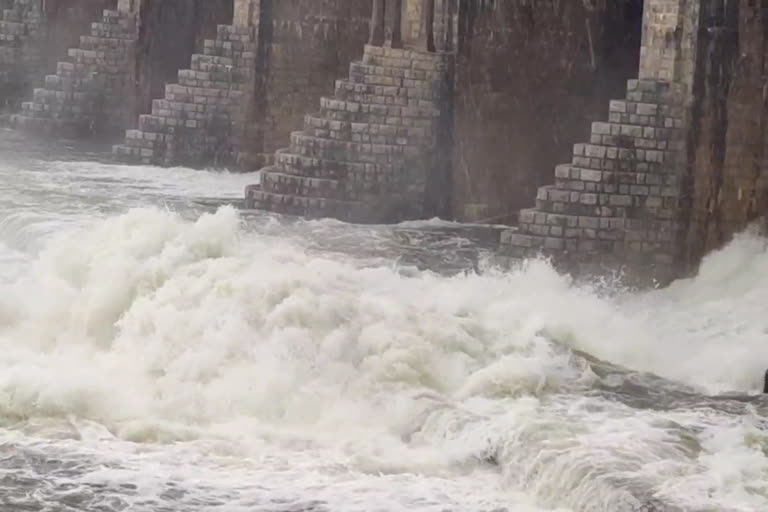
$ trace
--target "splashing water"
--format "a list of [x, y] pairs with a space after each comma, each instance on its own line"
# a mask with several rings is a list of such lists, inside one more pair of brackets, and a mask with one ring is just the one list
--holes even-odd
[[468, 250], [481, 260], [484, 251], [445, 223], [429, 222], [396, 227], [354, 227], [331, 221], [299, 222], [262, 215], [242, 218], [232, 206], [212, 206], [236, 198], [248, 176], [29, 159], [22, 154], [0, 169], [0, 455], [0, 504], [11, 506], [113, 510], [519, 511], [768, 510], [767, 404], [758, 396], [767, 359], [768, 254], [764, 240], [746, 234], [706, 260], [699, 276], [653, 292], [604, 294], [589, 286], [578, 286], [539, 260], [506, 272], [467, 261]]

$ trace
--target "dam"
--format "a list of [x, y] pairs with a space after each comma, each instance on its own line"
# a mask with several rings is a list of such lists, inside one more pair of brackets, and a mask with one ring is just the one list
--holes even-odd
[[[766, 172], [763, 166], [761, 83], [761, 7], [741, 3], [658, 0], [553, 2], [457, 0], [413, 1], [272, 1], [4, 0], [0, 88], [7, 121], [16, 129], [51, 135], [115, 141], [115, 159], [140, 165], [222, 167], [260, 174], [259, 182], [246, 189], [246, 207], [309, 217], [379, 223], [431, 217], [511, 225], [502, 235], [498, 262], [545, 255], [573, 273], [596, 274], [625, 270], [660, 283], [695, 271], [702, 257], [765, 217]], [[374, 42], [370, 22], [378, 12], [379, 39]]]
[[751, 0], [433, 0], [0, 0], [0, 511], [197, 512], [650, 512], [763, 512], [768, 509], [768, 404], [762, 392], [768, 359], [768, 242], [764, 236], [765, 192], [764, 148], [766, 8]]

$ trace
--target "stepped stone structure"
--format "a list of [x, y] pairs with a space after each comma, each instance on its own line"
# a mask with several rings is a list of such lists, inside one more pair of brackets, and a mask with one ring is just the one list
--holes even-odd
[[[273, 164], [261, 170], [261, 182], [246, 189], [246, 207], [309, 217], [332, 217], [355, 222], [382, 223], [422, 217], [430, 212], [428, 188], [432, 186], [439, 168], [440, 151], [446, 151], [445, 128], [448, 124], [445, 106], [450, 103], [450, 85], [453, 74], [453, 58], [448, 52], [435, 53], [434, 33], [426, 31], [421, 45], [430, 51], [403, 47], [403, 12], [409, 12], [400, 0], [377, 0], [373, 2], [370, 38], [362, 59], [351, 64], [349, 78], [336, 81], [334, 96], [321, 98], [319, 112], [305, 116], [303, 130], [290, 133], [290, 146], [276, 151]], [[427, 2], [426, 20], [429, 27], [433, 26], [434, 2]]]
[[607, 122], [594, 122], [589, 143], [575, 143], [572, 162], [556, 166], [554, 184], [540, 187], [536, 199], [536, 208], [521, 210], [518, 228], [501, 234], [505, 255], [517, 258], [545, 255], [579, 273], [593, 275], [613, 271], [628, 265], [635, 271], [664, 281], [674, 275], [673, 265], [679, 258], [681, 229], [679, 218], [684, 141], [682, 128], [683, 112], [678, 87], [666, 81], [647, 80], [629, 80], [626, 99], [611, 101]]
[[254, 132], [248, 143], [260, 149], [259, 158], [248, 168], [254, 170], [260, 164], [271, 161], [275, 150], [285, 146], [292, 132], [302, 127], [305, 114], [315, 109], [321, 97], [333, 94], [335, 80], [347, 72], [350, 62], [360, 59], [368, 36], [371, 1], [361, 0], [327, 0], [323, 2], [308, 0], [298, 3], [277, 3], [273, 1], [270, 15], [272, 22], [265, 25], [268, 32], [263, 39], [265, 60], [259, 82], [257, 99], [259, 103], [254, 120]]
[[290, 147], [276, 151], [274, 165], [261, 170], [261, 184], [248, 187], [246, 194], [246, 207], [266, 209], [276, 212], [313, 217], [332, 217], [359, 222], [390, 222], [422, 216], [427, 180], [439, 142], [440, 104], [445, 101], [446, 83], [452, 69], [449, 55], [367, 45], [362, 61], [351, 63], [349, 79], [336, 81], [335, 96], [321, 98], [319, 112], [305, 116], [304, 130], [291, 133]]
[[[182, 61], [188, 61], [194, 45], [202, 45], [202, 37], [214, 33], [217, 22], [232, 20], [232, 0], [55, 0], [12, 0], [23, 23], [14, 25], [16, 31], [25, 35], [12, 57], [18, 65], [8, 67], [8, 92], [0, 94], [7, 107], [15, 107], [17, 114], [10, 119], [17, 128], [51, 135], [105, 136], [122, 132], [136, 120], [137, 112], [148, 107], [152, 95], [166, 83], [169, 67], [174, 73]], [[0, 25], [0, 34], [11, 29]]]
[[311, 217], [331, 216], [354, 222], [393, 222], [408, 218], [439, 216], [465, 221], [506, 224], [499, 257], [505, 264], [544, 254], [565, 269], [591, 274], [630, 269], [637, 278], [662, 281], [695, 269], [704, 254], [724, 244], [737, 232], [768, 215], [768, 107], [764, 69], [768, 58], [768, 5], [748, 0], [503, 0], [0, 0], [0, 108], [18, 106], [21, 111], [11, 118], [17, 127], [48, 133], [125, 135], [113, 152], [122, 161], [154, 165], [223, 166], [243, 170], [261, 169], [260, 183], [246, 189], [246, 206]]
[[77, 44], [81, 35], [89, 30], [90, 22], [98, 19], [104, 9], [115, 10], [118, 0], [1, 0], [0, 5], [0, 110], [10, 112], [16, 110], [25, 96], [30, 98], [33, 88], [44, 86], [44, 75], [55, 71], [57, 60], [66, 57], [67, 49]]
[[[395, 12], [420, 14], [419, 30], [411, 20], [395, 20], [390, 30], [392, 51], [397, 51], [403, 34], [428, 32], [456, 57], [454, 79], [434, 105], [451, 125], [453, 149], [454, 217], [475, 220], [508, 221], [515, 226], [503, 232], [500, 259], [508, 263], [535, 256], [548, 256], [562, 268], [591, 275], [622, 271], [629, 280], [664, 283], [701, 258], [699, 235], [721, 239], [768, 211], [767, 171], [762, 164], [761, 131], [747, 128], [768, 125], [756, 114], [750, 121], [745, 105], [752, 104], [752, 112], [766, 109], [730, 87], [731, 81], [757, 93], [759, 82], [765, 90], [765, 80], [756, 63], [766, 61], [765, 49], [751, 35], [765, 32], [768, 9], [754, 3], [689, 0], [623, 0], [615, 2], [496, 2], [435, 0], [422, 2], [388, 2], [374, 2], [371, 41], [365, 59], [379, 59], [371, 50], [383, 45], [382, 4], [397, 5]], [[392, 214], [409, 185], [400, 185], [399, 192], [367, 193], [346, 170], [346, 162], [356, 162], [362, 151], [354, 138], [357, 125], [331, 124], [351, 117], [329, 118], [327, 111], [347, 109], [346, 104], [323, 100], [321, 114], [307, 116], [304, 132], [292, 134], [290, 148], [278, 151], [275, 165], [263, 169], [261, 185], [247, 188], [247, 205], [306, 216], [332, 216], [360, 223], [408, 218]], [[357, 99], [351, 107], [358, 119], [369, 125], [375, 114]], [[398, 66], [381, 61], [376, 74], [400, 78]], [[566, 162], [545, 173], [541, 164], [556, 158]], [[591, 122], [591, 133], [578, 142], [579, 125], [586, 126]], [[740, 171], [734, 155], [751, 155], [740, 165], [752, 171]], [[445, 175], [444, 169], [428, 168], [427, 177]], [[561, 148], [573, 145], [567, 161]], [[731, 184], [723, 178], [730, 173], [737, 180]], [[752, 142], [741, 144], [736, 133]], [[554, 123], [554, 137], [546, 133]], [[451, 194], [444, 186], [438, 194]]]
[[253, 84], [256, 60], [256, 35], [254, 26], [248, 24], [243, 26], [219, 25], [216, 39], [204, 41], [204, 53], [192, 55], [191, 69], [179, 70], [177, 83], [166, 85], [164, 99], [153, 100], [151, 113], [139, 115], [139, 128], [126, 131], [125, 144], [116, 146], [113, 153], [123, 160], [130, 162], [170, 164], [188, 162], [213, 161], [217, 155], [231, 154], [237, 142], [235, 135], [246, 120], [240, 116], [245, 98], [248, 94], [247, 87]]
[[457, 58], [454, 100], [454, 132], [453, 213], [458, 218], [469, 221], [488, 221], [515, 224], [519, 210], [531, 206], [539, 186], [552, 183], [552, 169], [559, 163], [569, 161], [573, 143], [584, 140], [591, 122], [606, 118], [609, 100], [624, 97], [627, 79], [637, 78], [643, 10], [643, 0], [587, 1], [576, 0], [567, 2], [510, 0], [503, 2], [459, 2], [455, 40]]
[[0, 99], [4, 102], [17, 95], [19, 91], [25, 84], [18, 81], [17, 77], [29, 75], [27, 70], [40, 65], [41, 59], [37, 43], [41, 37], [43, 19], [42, 4], [36, 0], [3, 0], [0, 4]]
[[[1, 67], [0, 101], [18, 112], [9, 119], [16, 128], [52, 135], [109, 137], [114, 133], [125, 133], [124, 143], [114, 147], [114, 154], [123, 161], [143, 164], [205, 166], [210, 164], [249, 168], [272, 159], [272, 155], [302, 123], [304, 115], [323, 95], [332, 93], [334, 80], [363, 50], [372, 0], [59, 0], [0, 0], [10, 21], [0, 25], [0, 58], [9, 65]], [[82, 38], [58, 37], [58, 31], [73, 32], [79, 25], [63, 14], [74, 10], [93, 21]], [[58, 54], [61, 61], [39, 66], [33, 56], [41, 51], [48, 60]], [[86, 16], [96, 6], [105, 6], [100, 20]], [[57, 48], [75, 45], [59, 56]], [[36, 21], [48, 30], [34, 30]]]
[[301, 0], [263, 2], [256, 0], [236, 0], [234, 12], [234, 25], [219, 25], [215, 39], [205, 40], [202, 53], [192, 55], [190, 68], [179, 70], [177, 82], [166, 86], [164, 97], [153, 101], [151, 112], [139, 116], [138, 127], [127, 131], [124, 143], [114, 147], [114, 154], [123, 161], [131, 163], [198, 166], [208, 164], [247, 167], [271, 159], [270, 153], [279, 147], [301, 123], [306, 110], [324, 94], [332, 91], [336, 71], [358, 56], [367, 33], [370, 2], [363, 0], [332, 0], [325, 2]]
[[[444, 157], [440, 162], [432, 161], [426, 173], [427, 184], [418, 200], [423, 216], [451, 216], [463, 219], [501, 218], [496, 209], [489, 208], [487, 197], [499, 196], [508, 203], [500, 211], [507, 212], [529, 202], [539, 181], [542, 173], [533, 169], [518, 170], [515, 165], [546, 162], [560, 150], [546, 152], [537, 138], [547, 139], [546, 135], [529, 129], [525, 141], [521, 131], [526, 131], [524, 116], [532, 113], [527, 104], [541, 105], [541, 112], [532, 112], [546, 121], [554, 113], [568, 123], [568, 129], [596, 117], [598, 99], [604, 107], [607, 103], [603, 84], [607, 83], [611, 92], [619, 89], [615, 85], [631, 77], [631, 72], [599, 75], [588, 66], [595, 67], [607, 49], [632, 44], [632, 37], [617, 44], [616, 37], [626, 38], [627, 26], [635, 23], [633, 17], [622, 26], [622, 10], [605, 6], [594, 14], [581, 3], [544, 2], [539, 6], [523, 0], [498, 3], [492, 2], [437, 0], [405, 0], [400, 2], [388, 1], [373, 4], [372, 25], [379, 33], [371, 36], [372, 46], [391, 45], [396, 49], [403, 44], [444, 52], [450, 65], [441, 80], [443, 93], [434, 105], [439, 113], [439, 141], [431, 148], [425, 146], [424, 154], [435, 153]], [[292, 168], [285, 172], [275, 166], [264, 168], [261, 185], [248, 188], [246, 205], [310, 216], [320, 216], [343, 209], [343, 203], [330, 203], [329, 193], [305, 180], [314, 176], [310, 173], [276, 182], [276, 176], [297, 174]], [[348, 220], [372, 222], [408, 218], [408, 214], [401, 216], [384, 215], [385, 195], [360, 194], [341, 172], [339, 178], [325, 185], [363, 199], [370, 207], [353, 206], [341, 217]], [[548, 89], [553, 75], [561, 77], [565, 69], [586, 75], [578, 78], [593, 97], [587, 99], [572, 92]], [[278, 160], [297, 151], [305, 139], [294, 133], [290, 147], [277, 153]], [[337, 159], [354, 160], [357, 148], [339, 146]], [[476, 215], [465, 215], [481, 197], [486, 200]], [[573, 35], [580, 22], [593, 30], [577, 37]], [[530, 32], [529, 21], [543, 28], [542, 33]], [[381, 14], [382, 4], [399, 15]], [[382, 212], [379, 217], [366, 216], [361, 211]], [[500, 184], [494, 173], [506, 173]], [[391, 25], [387, 31], [380, 24], [386, 19]], [[305, 126], [304, 136], [312, 134], [311, 126]], [[508, 130], [518, 123], [523, 130]], [[584, 49], [584, 43], [592, 44], [592, 48]], [[397, 70], [381, 70], [392, 75]], [[529, 78], [544, 75], [537, 81]]]
[[517, 228], [502, 234], [503, 254], [515, 258], [543, 255], [553, 257], [555, 262], [581, 274], [598, 275], [620, 271], [627, 272], [629, 280], [667, 282], [678, 274], [682, 240], [681, 206], [685, 172], [685, 129], [692, 88], [692, 68], [690, 55], [697, 32], [690, 23], [697, 19], [691, 3], [680, 0], [646, 0], [643, 41], [640, 57], [640, 79], [628, 81], [626, 100], [611, 101], [607, 122], [593, 122], [589, 143], [574, 144], [572, 162], [556, 167], [554, 184], [538, 188], [535, 208], [521, 210]]
[[22, 103], [21, 113], [12, 116], [11, 121], [14, 126], [48, 133], [53, 132], [74, 135], [93, 132], [95, 125], [108, 129], [125, 126], [125, 103], [135, 100], [132, 91], [134, 78], [133, 56], [137, 39], [137, 26], [135, 13], [127, 10], [104, 10], [101, 21], [92, 23], [90, 34], [80, 38], [80, 47], [68, 49], [68, 59], [58, 63], [55, 74], [45, 76], [44, 86], [34, 89], [32, 100]]

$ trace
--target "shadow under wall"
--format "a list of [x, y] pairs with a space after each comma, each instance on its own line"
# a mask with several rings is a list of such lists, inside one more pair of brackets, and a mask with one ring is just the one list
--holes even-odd
[[572, 144], [588, 140], [590, 123], [605, 119], [610, 99], [625, 98], [626, 81], [637, 76], [642, 28], [643, 0], [619, 0], [592, 3], [597, 7], [588, 11], [582, 1], [548, 2], [535, 3], [525, 0], [461, 0], [459, 4], [454, 119], [454, 213], [464, 219], [475, 204], [478, 208], [469, 217], [492, 219], [496, 222], [515, 222], [517, 210], [533, 205], [538, 186], [554, 182], [554, 166], [572, 161]]

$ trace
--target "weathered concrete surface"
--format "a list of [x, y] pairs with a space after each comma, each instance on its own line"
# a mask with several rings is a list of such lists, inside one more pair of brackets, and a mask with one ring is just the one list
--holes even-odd
[[685, 263], [692, 271], [704, 254], [723, 245], [736, 233], [768, 215], [768, 66], [768, 6], [763, 2], [734, 0], [710, 2], [703, 6], [696, 72], [693, 86], [694, 102], [689, 137], [689, 185], [684, 216], [689, 223], [684, 248]]
[[[704, 2], [693, 0], [646, 0], [643, 37], [639, 70], [640, 84], [665, 84], [675, 93], [657, 106], [639, 104], [612, 102], [609, 125], [593, 124], [593, 144], [597, 139], [595, 130], [606, 131], [622, 118], [618, 113], [655, 109], [665, 113], [664, 123], [654, 127], [654, 138], [661, 143], [659, 127], [674, 127], [678, 135], [667, 140], [658, 162], [659, 169], [639, 172], [639, 164], [652, 165], [648, 157], [659, 153], [635, 138], [633, 152], [624, 152], [636, 169], [627, 178], [629, 207], [614, 220], [623, 227], [614, 233], [590, 230], [573, 233], [573, 240], [557, 240], [561, 228], [552, 224], [556, 217], [542, 216], [558, 209], [572, 210], [574, 201], [591, 202], [592, 196], [561, 194], [566, 173], [571, 181], [574, 170], [559, 166], [555, 187], [540, 188], [536, 210], [523, 212], [519, 231], [511, 230], [504, 236], [511, 254], [545, 253], [576, 264], [591, 254], [593, 244], [599, 244], [592, 261], [609, 260], [612, 268], [624, 267], [643, 276], [661, 276], [662, 282], [695, 270], [702, 257], [754, 223], [759, 223], [765, 229], [768, 212], [768, 165], [765, 152], [768, 115], [768, 79], [765, 72], [768, 61], [768, 5], [744, 0]], [[605, 151], [593, 145], [582, 148], [585, 156], [602, 158]], [[564, 218], [568, 227], [581, 227], [582, 219]], [[639, 129], [627, 126], [627, 135], [641, 134]], [[631, 147], [627, 139], [616, 141], [619, 147]], [[649, 191], [644, 203], [637, 201]], [[636, 227], [645, 226], [638, 234]], [[624, 134], [623, 124], [618, 133]]]
[[569, 159], [571, 145], [581, 139], [592, 121], [604, 118], [608, 100], [622, 97], [627, 78], [637, 77], [642, 9], [642, 1], [619, 0], [607, 2], [506, 0], [502, 2], [467, 1], [459, 4], [456, 41], [458, 48], [455, 100], [454, 214], [460, 218], [486, 217], [501, 221], [512, 221], [519, 209], [531, 205], [538, 186], [552, 182], [552, 168], [558, 163]]

